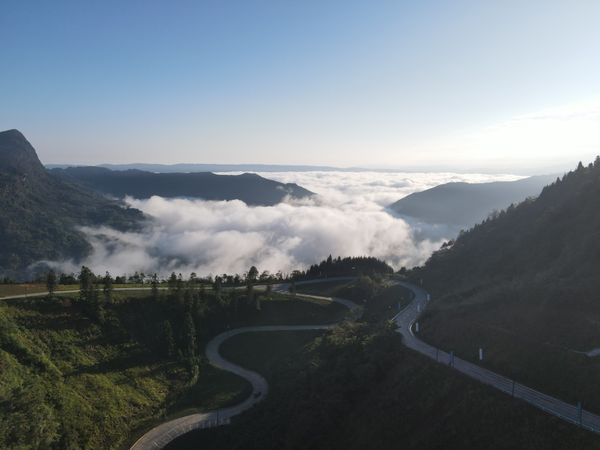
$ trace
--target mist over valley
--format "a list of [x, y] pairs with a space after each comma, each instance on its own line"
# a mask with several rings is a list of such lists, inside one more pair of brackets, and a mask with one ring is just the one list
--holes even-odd
[[62, 272], [77, 272], [82, 264], [99, 273], [131, 274], [135, 271], [165, 275], [173, 271], [187, 275], [192, 272], [202, 275], [215, 274], [242, 274], [254, 265], [262, 271], [291, 273], [295, 269], [303, 270], [329, 256], [373, 256], [386, 261], [396, 269], [420, 265], [445, 241], [455, 238], [461, 228], [451, 224], [430, 224], [399, 217], [394, 211], [387, 208], [394, 201], [411, 193], [449, 182], [481, 182], [514, 180], [520, 177], [509, 175], [454, 174], [385, 174], [374, 172], [284, 172], [257, 174], [282, 183], [294, 183], [314, 192], [315, 196], [300, 198], [286, 197], [282, 202], [272, 206], [251, 206], [239, 200], [223, 201], [208, 201], [201, 199], [171, 199], [155, 196], [148, 199], [126, 198], [126, 204], [152, 217], [145, 222], [143, 232], [122, 232], [105, 228], [81, 227], [93, 246], [93, 254], [80, 261], [50, 261], [49, 265]]

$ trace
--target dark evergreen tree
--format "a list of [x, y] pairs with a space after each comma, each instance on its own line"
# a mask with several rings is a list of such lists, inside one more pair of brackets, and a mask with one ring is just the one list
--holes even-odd
[[170, 321], [166, 320], [163, 325], [164, 343], [164, 351], [165, 357], [174, 358], [177, 354], [177, 347], [174, 339], [172, 327]]
[[252, 266], [249, 270], [246, 277], [246, 281], [252, 283], [256, 281], [258, 277], [259, 273], [257, 268], [254, 266]]
[[106, 302], [110, 303], [112, 302], [113, 284], [113, 280], [108, 271], [107, 271], [105, 275], [102, 280], [103, 284], [103, 288], [104, 296]]
[[49, 296], [52, 297], [55, 290], [57, 286], [57, 279], [55, 271], [51, 269], [46, 273], [45, 282], [48, 293]]
[[156, 273], [152, 275], [150, 283], [151, 283], [151, 294], [154, 301], [158, 301], [158, 278]]
[[221, 297], [222, 287], [221, 278], [219, 277], [215, 277], [215, 281], [213, 284], [213, 290], [215, 293], [216, 297], [220, 299]]
[[183, 326], [183, 352], [184, 356], [190, 357], [194, 357], [196, 353], [196, 331], [195, 327], [194, 322], [190, 313], [187, 313], [185, 316]]
[[173, 293], [177, 288], [177, 277], [175, 273], [173, 271], [172, 273], [168, 279], [168, 289], [169, 293]]
[[255, 292], [252, 284], [250, 283], [249, 283], [246, 288], [246, 304], [252, 308], [256, 308], [255, 297]]
[[91, 294], [93, 280], [92, 277], [93, 276], [89, 268], [83, 265], [79, 275], [80, 297], [85, 300], [89, 300], [90, 292]]

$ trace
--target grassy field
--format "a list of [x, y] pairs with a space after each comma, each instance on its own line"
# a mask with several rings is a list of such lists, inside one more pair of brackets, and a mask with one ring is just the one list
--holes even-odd
[[325, 330], [308, 330], [304, 331], [288, 331], [254, 332], [240, 334], [227, 339], [221, 346], [219, 351], [224, 358], [241, 366], [259, 373], [268, 378], [271, 373], [271, 369], [283, 359], [288, 357], [307, 344], [323, 334]]

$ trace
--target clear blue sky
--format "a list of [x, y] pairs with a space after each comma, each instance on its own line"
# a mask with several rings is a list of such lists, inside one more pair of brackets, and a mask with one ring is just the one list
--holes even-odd
[[474, 165], [532, 164], [541, 159], [547, 164], [590, 158], [600, 152], [600, 2], [595, 0], [541, 1], [293, 1], [22, 1], [4, 0], [0, 5], [0, 130], [18, 128], [34, 144], [43, 163], [254, 163], [400, 166], [437, 164]]

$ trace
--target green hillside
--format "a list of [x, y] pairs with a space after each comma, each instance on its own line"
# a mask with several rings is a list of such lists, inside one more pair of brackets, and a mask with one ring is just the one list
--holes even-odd
[[251, 385], [244, 379], [215, 367], [204, 358], [203, 350], [209, 339], [228, 328], [278, 323], [284, 325], [294, 324], [331, 323], [343, 317], [347, 310], [342, 305], [316, 300], [305, 300], [273, 293], [265, 297], [256, 292], [225, 291], [218, 294], [181, 283], [167, 292], [114, 292], [109, 301], [103, 294], [92, 291], [80, 296], [10, 300], [0, 301], [0, 448], [25, 450], [100, 449], [127, 448], [149, 429], [167, 419], [201, 410], [212, 409], [239, 403], [251, 394]]
[[415, 279], [423, 278], [434, 299], [420, 320], [420, 334], [423, 339], [445, 350], [453, 350], [461, 358], [476, 360], [479, 347], [484, 349], [484, 365], [522, 382], [573, 403], [583, 399], [586, 408], [600, 412], [600, 392], [597, 388], [597, 381], [600, 377], [600, 359], [588, 357], [584, 353], [600, 346], [600, 303], [597, 298], [600, 287], [600, 158], [586, 167], [580, 163], [577, 169], [543, 189], [538, 198], [531, 198], [517, 205], [510, 205], [506, 210], [463, 233], [453, 242], [447, 243], [427, 261], [424, 268], [412, 270]]
[[490, 450], [536, 449], [557, 450], [567, 448], [600, 449], [600, 437], [554, 417], [470, 379], [403, 346], [399, 333], [362, 324], [348, 324], [326, 333], [300, 352], [288, 357], [270, 376], [271, 387], [268, 397], [255, 408], [232, 420], [231, 426], [207, 430], [195, 430], [176, 439], [166, 446], [166, 450], [225, 449], [263, 450], [296, 449], [360, 450], [367, 449], [417, 449], [421, 450], [450, 449]]
[[84, 234], [76, 228], [82, 226], [104, 225], [121, 230], [129, 229], [145, 218], [142, 212], [73, 186], [50, 174], [40, 162], [34, 149], [21, 133], [16, 130], [0, 132], [0, 276], [9, 275], [15, 277], [21, 277], [26, 266], [42, 259], [80, 258], [91, 252], [91, 247]]

